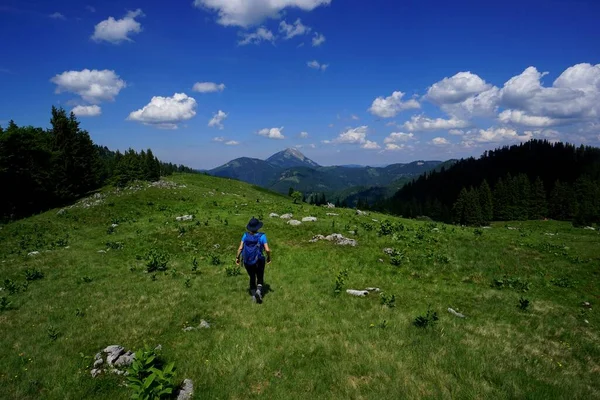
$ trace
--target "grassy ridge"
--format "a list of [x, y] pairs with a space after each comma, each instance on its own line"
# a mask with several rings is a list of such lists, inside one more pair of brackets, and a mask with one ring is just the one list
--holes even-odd
[[[102, 204], [86, 208], [76, 206], [59, 215], [56, 210], [4, 226], [0, 233], [0, 296], [6, 296], [13, 304], [0, 313], [0, 386], [6, 398], [128, 398], [130, 393], [117, 377], [90, 378], [87, 358], [109, 344], [120, 344], [131, 349], [162, 343], [164, 358], [177, 364], [177, 377], [194, 379], [198, 398], [342, 398], [515, 398], [599, 398], [600, 345], [598, 312], [581, 308], [581, 301], [599, 302], [599, 232], [576, 229], [563, 222], [535, 222], [493, 225], [492, 229], [478, 230], [392, 218], [381, 215], [357, 216], [350, 210], [335, 210], [340, 216], [326, 216], [327, 209], [292, 204], [288, 198], [261, 192], [244, 183], [199, 175], [177, 175], [172, 180], [187, 187], [107, 191]], [[261, 306], [252, 303], [247, 293], [247, 276], [227, 277], [224, 267], [231, 265], [246, 223], [251, 216], [262, 216], [273, 253], [273, 263], [267, 267], [266, 282], [272, 287]], [[348, 270], [345, 288], [376, 286], [396, 297], [396, 308], [383, 307], [377, 294], [362, 299], [334, 293], [335, 278], [340, 270]], [[145, 257], [152, 248], [169, 254], [168, 272], [145, 273]], [[356, 248], [339, 247], [329, 242], [307, 243], [313, 235], [339, 232], [359, 240]], [[31, 281], [26, 291], [8, 295], [4, 279], [23, 284], [28, 267], [44, 272], [44, 279]], [[267, 218], [270, 212], [319, 217], [317, 222], [291, 227], [279, 218]], [[411, 325], [416, 316], [425, 314], [429, 305], [441, 318], [433, 328], [421, 329]], [[404, 255], [395, 267], [381, 249], [392, 246]], [[203, 319], [210, 321], [212, 328], [184, 333], [182, 329]], [[388, 235], [377, 235], [383, 219], [393, 223]], [[517, 307], [520, 296], [531, 300], [528, 312]], [[468, 318], [459, 319], [445, 311], [449, 306], [464, 313]], [[195, 214], [195, 221], [175, 222], [175, 216]], [[49, 339], [49, 327], [59, 334], [56, 340]], [[198, 258], [199, 268], [192, 272], [192, 257]], [[41, 251], [37, 256], [26, 256], [30, 251]], [[217, 257], [222, 265], [212, 265]]]

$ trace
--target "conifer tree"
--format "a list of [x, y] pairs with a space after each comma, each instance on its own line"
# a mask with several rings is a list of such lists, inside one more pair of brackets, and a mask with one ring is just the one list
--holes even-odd
[[529, 212], [529, 219], [540, 219], [544, 218], [548, 216], [548, 207], [546, 197], [546, 192], [542, 181], [539, 176], [538, 176], [532, 185], [530, 193]]
[[478, 190], [479, 194], [479, 200], [481, 211], [482, 223], [488, 225], [493, 219], [493, 199], [491, 190], [486, 180], [484, 179]]

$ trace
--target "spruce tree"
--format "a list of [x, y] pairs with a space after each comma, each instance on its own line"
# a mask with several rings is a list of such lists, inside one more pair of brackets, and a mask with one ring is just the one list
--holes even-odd
[[486, 225], [490, 223], [493, 219], [493, 199], [491, 190], [486, 180], [484, 179], [478, 190], [479, 194], [479, 200], [481, 211], [482, 223]]
[[530, 193], [529, 212], [529, 219], [542, 219], [548, 216], [548, 207], [546, 197], [546, 192], [542, 181], [539, 176], [538, 176], [532, 185]]
[[480, 203], [479, 196], [477, 189], [471, 188], [469, 189], [464, 209], [464, 224], [470, 226], [480, 226], [482, 223], [482, 215]]
[[468, 199], [468, 191], [463, 187], [460, 192], [458, 197], [453, 206], [452, 211], [452, 217], [454, 222], [458, 224], [465, 224], [465, 214], [466, 206]]

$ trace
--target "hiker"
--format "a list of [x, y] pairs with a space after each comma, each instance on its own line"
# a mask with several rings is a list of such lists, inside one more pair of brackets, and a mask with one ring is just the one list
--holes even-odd
[[263, 283], [265, 265], [265, 258], [262, 253], [264, 248], [267, 255], [266, 259], [266, 263], [270, 265], [271, 259], [270, 254], [271, 254], [267, 239], [266, 234], [258, 231], [264, 224], [256, 218], [252, 217], [249, 222], [246, 228], [248, 232], [244, 233], [239, 247], [237, 252], [236, 261], [236, 265], [240, 265], [240, 258], [242, 255], [245, 268], [250, 278], [250, 293], [254, 301], [258, 303], [262, 303], [263, 289]]

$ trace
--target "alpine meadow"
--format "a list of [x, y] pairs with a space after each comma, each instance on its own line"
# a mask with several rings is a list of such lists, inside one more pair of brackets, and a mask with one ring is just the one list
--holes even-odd
[[600, 33], [598, 0], [410, 1], [275, 0], [97, 1], [0, 1], [0, 245], [0, 400], [277, 400], [600, 399]]

